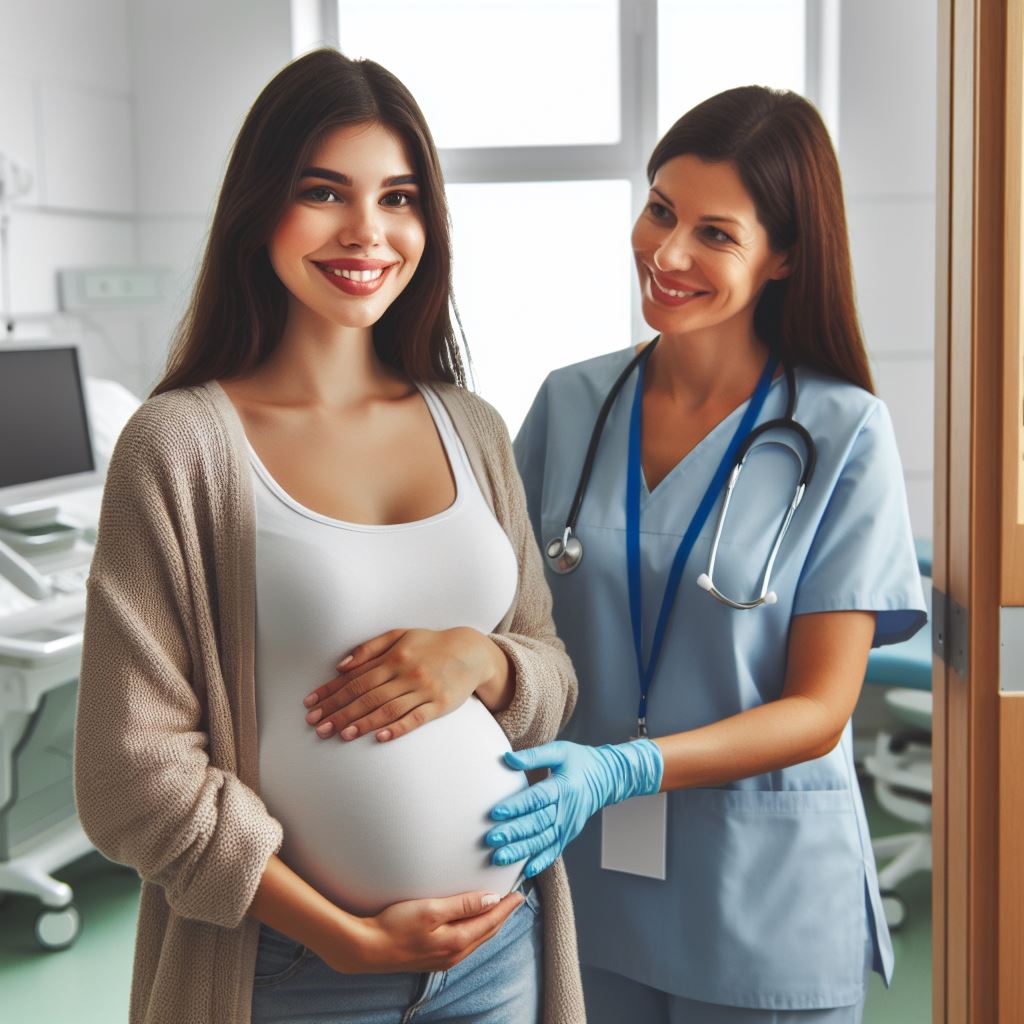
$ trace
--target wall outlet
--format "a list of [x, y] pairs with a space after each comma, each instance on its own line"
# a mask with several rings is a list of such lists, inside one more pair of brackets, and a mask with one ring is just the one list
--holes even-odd
[[153, 267], [78, 268], [62, 269], [58, 271], [58, 285], [60, 308], [65, 311], [92, 308], [130, 307], [158, 303], [165, 299], [165, 282], [169, 274], [166, 269]]

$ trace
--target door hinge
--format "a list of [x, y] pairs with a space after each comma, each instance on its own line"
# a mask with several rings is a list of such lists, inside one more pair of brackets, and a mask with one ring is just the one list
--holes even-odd
[[966, 681], [968, 666], [968, 613], [964, 607], [941, 591], [933, 587], [932, 592], [932, 652]]

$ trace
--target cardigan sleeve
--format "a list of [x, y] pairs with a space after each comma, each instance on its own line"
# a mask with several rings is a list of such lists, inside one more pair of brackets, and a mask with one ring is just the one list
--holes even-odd
[[514, 608], [490, 638], [506, 653], [515, 671], [515, 691], [510, 706], [495, 716], [514, 748], [519, 749], [553, 740], [571, 716], [577, 697], [577, 682], [574, 669], [552, 619], [552, 600], [534, 533], [529, 520], [523, 484], [516, 467], [511, 441], [503, 419], [489, 404], [474, 396], [469, 396], [476, 416], [484, 463], [490, 480], [495, 514], [512, 543], [518, 562], [518, 584]]
[[135, 868], [143, 879], [160, 886], [170, 907], [182, 916], [232, 928], [245, 916], [270, 856], [281, 846], [282, 830], [255, 792], [237, 778], [231, 712], [220, 670], [211, 601], [216, 601], [215, 560], [198, 523], [218, 498], [217, 488], [196, 467], [204, 466], [192, 429], [175, 422], [159, 399], [143, 406], [123, 432], [109, 466], [96, 550], [90, 575], [75, 741], [75, 788], [80, 819], [89, 838], [107, 857]]

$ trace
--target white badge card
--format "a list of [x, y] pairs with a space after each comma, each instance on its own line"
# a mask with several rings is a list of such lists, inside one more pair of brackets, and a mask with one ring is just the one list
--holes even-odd
[[608, 870], [614, 870], [661, 880], [666, 879], [667, 822], [667, 793], [661, 792], [649, 796], [632, 798], [602, 809], [601, 868]]

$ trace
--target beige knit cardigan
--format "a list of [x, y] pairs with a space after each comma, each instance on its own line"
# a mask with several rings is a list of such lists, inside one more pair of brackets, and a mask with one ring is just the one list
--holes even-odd
[[[142, 879], [130, 1012], [132, 1024], [248, 1024], [259, 924], [246, 915], [268, 859], [282, 844], [282, 829], [260, 799], [253, 658], [255, 629], [255, 506], [241, 423], [221, 386], [210, 383], [157, 396], [143, 405], [122, 432], [108, 471], [96, 551], [89, 581], [75, 748], [75, 781], [79, 815], [89, 838], [108, 858], [135, 867]], [[504, 422], [486, 402], [454, 385], [434, 385], [454, 422], [480, 485], [519, 558], [518, 588], [513, 606], [491, 638], [509, 655], [516, 673], [512, 705], [496, 717], [516, 749], [553, 739], [571, 713], [576, 697], [575, 673], [552, 624], [551, 603]], [[561, 860], [540, 877], [544, 914], [544, 1024], [576, 1024], [584, 1019], [571, 900]]]

